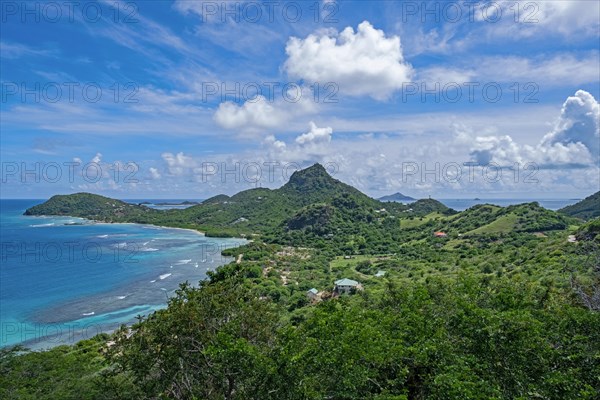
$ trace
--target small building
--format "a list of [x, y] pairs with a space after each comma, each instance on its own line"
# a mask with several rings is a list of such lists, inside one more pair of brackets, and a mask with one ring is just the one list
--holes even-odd
[[387, 271], [380, 270], [373, 276], [377, 277], [381, 277], [385, 276], [386, 272]]
[[437, 237], [447, 237], [447, 234], [445, 232], [437, 231], [438, 232], [434, 232], [434, 236]]
[[358, 290], [362, 288], [359, 282], [350, 279], [344, 278], [345, 279], [341, 279], [334, 282], [335, 286], [334, 287], [334, 292], [338, 293], [339, 294], [345, 293], [349, 293], [353, 290]]
[[316, 300], [318, 297], [318, 291], [316, 288], [312, 288], [306, 292], [307, 297], [311, 300]]

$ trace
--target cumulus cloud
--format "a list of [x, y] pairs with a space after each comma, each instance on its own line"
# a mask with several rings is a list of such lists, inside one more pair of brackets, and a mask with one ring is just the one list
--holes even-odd
[[567, 146], [575, 144], [583, 144], [594, 158], [598, 159], [600, 151], [600, 105], [591, 94], [583, 90], [579, 90], [572, 96], [567, 99], [563, 105], [559, 118], [555, 125], [555, 128], [544, 137], [540, 146], [554, 146], [559, 145]]
[[309, 125], [310, 127], [310, 131], [299, 136], [295, 140], [295, 142], [301, 145], [316, 143], [320, 143], [324, 142], [329, 143], [331, 140], [331, 136], [333, 131], [331, 127], [321, 128], [317, 127], [315, 123], [311, 121]]
[[270, 135], [265, 139], [264, 143], [269, 147], [277, 151], [283, 151], [285, 150], [287, 146], [286, 146], [285, 142], [276, 139], [274, 135]]
[[331, 127], [320, 127], [311, 120], [308, 132], [297, 135], [289, 144], [277, 139], [272, 135], [262, 142], [267, 154], [267, 158], [280, 161], [294, 163], [300, 165], [309, 165], [315, 162], [327, 163], [332, 160], [332, 155], [337, 155], [331, 145], [333, 130]]
[[276, 112], [275, 107], [263, 96], [257, 96], [257, 98], [252, 100], [247, 101], [241, 105], [228, 101], [220, 104], [214, 116], [214, 120], [221, 126], [227, 129], [239, 129], [252, 127], [255, 128], [271, 128], [283, 123], [282, 115]]
[[[335, 177], [373, 195], [381, 195], [398, 191], [417, 197], [442, 197], [451, 192], [471, 196], [475, 194], [493, 196], [508, 193], [563, 193], [570, 196], [585, 194], [597, 189], [598, 166], [589, 148], [598, 138], [598, 127], [595, 123], [598, 116], [598, 103], [592, 96], [582, 90], [566, 100], [558, 117], [555, 110], [549, 114], [546, 108], [536, 108], [535, 115], [528, 115], [525, 121], [512, 115], [512, 122], [506, 125], [506, 118], [492, 121], [489, 116], [474, 119], [462, 118], [458, 121], [447, 116], [442, 118], [445, 122], [434, 129], [414, 134], [366, 130], [373, 127], [362, 127], [355, 124], [342, 125], [338, 119], [316, 121], [309, 124], [308, 129], [297, 130], [296, 135], [279, 138], [269, 133], [258, 148], [250, 146], [235, 154], [212, 154], [202, 159], [179, 153], [164, 153], [165, 171], [182, 172], [165, 183], [180, 191], [176, 184], [193, 181], [201, 183], [193, 186], [206, 197], [223, 192], [230, 194], [252, 187], [279, 187], [287, 181], [292, 170], [310, 165], [315, 162], [335, 167]], [[239, 181], [216, 174], [206, 181], [202, 181], [202, 162], [224, 163], [230, 171], [237, 167], [241, 174]], [[272, 181], [264, 166], [262, 178], [257, 182], [243, 177], [244, 164], [278, 165]], [[485, 166], [493, 162], [503, 167], [499, 181], [492, 178], [494, 170], [486, 172]], [[374, 132], [360, 135], [333, 135], [334, 127], [336, 131], [354, 131]], [[554, 118], [556, 123], [548, 130], [534, 127]], [[419, 116], [420, 124], [430, 127], [433, 120]], [[454, 168], [461, 168], [462, 178], [453, 180]], [[535, 162], [540, 168], [534, 173], [525, 164]], [[520, 163], [520, 175], [516, 175], [512, 169], [515, 162]], [[405, 174], [407, 164], [416, 169], [415, 174]], [[464, 165], [470, 158], [478, 165]], [[533, 135], [539, 139], [526, 142]], [[454, 131], [455, 138], [447, 141]], [[220, 172], [225, 169], [219, 164]]]
[[317, 105], [309, 88], [291, 84], [289, 90], [279, 98], [270, 101], [264, 96], [260, 95], [246, 101], [240, 105], [231, 101], [227, 101], [220, 104], [213, 117], [214, 121], [221, 127], [232, 130], [236, 130], [245, 135], [253, 135], [262, 134], [266, 130], [280, 127], [295, 117], [316, 112]]
[[413, 69], [404, 59], [399, 36], [386, 37], [384, 32], [373, 27], [367, 20], [358, 25], [356, 33], [352, 27], [347, 27], [341, 33], [334, 30], [317, 31], [304, 39], [294, 37], [290, 38], [286, 46], [287, 59], [283, 67], [290, 76], [313, 82], [325, 83], [333, 82], [339, 85], [340, 92], [356, 96], [367, 95], [377, 100], [385, 100], [395, 91], [401, 88], [403, 83], [410, 82], [413, 74]]
[[520, 163], [535, 162], [540, 168], [573, 167], [593, 166], [598, 163], [600, 152], [600, 129], [599, 125], [600, 113], [600, 106], [591, 94], [583, 90], [579, 90], [565, 101], [553, 130], [547, 133], [536, 146], [518, 145], [510, 135], [498, 136], [482, 136], [470, 137], [462, 132], [456, 138], [464, 142], [471, 141], [471, 155], [476, 163], [483, 165], [494, 163], [504, 166], [510, 166], [516, 162]]

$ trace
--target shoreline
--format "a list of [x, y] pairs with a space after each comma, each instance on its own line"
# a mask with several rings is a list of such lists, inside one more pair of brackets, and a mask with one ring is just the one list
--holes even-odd
[[[92, 220], [80, 217], [73, 217], [76, 218], [81, 218], [90, 221], [94, 222], [94, 224], [103, 225], [119, 225], [117, 224], [125, 225], [129, 225], [148, 226], [155, 227], [163, 229], [171, 229], [187, 231], [206, 237], [205, 232], [197, 230], [192, 228], [188, 228], [174, 227], [159, 225], [145, 223], [125, 222], [108, 222]], [[225, 237], [214, 237], [220, 239], [228, 239]], [[242, 237], [238, 239], [243, 239]], [[53, 216], [48, 216], [51, 217]]]
[[[94, 224], [111, 225], [115, 225], [119, 224], [124, 225], [129, 225], [150, 226], [165, 229], [174, 229], [188, 231], [201, 235], [205, 237], [209, 237], [219, 239], [239, 239], [250, 240], [246, 237], [240, 236], [206, 236], [206, 232], [198, 230], [199, 229], [189, 228], [175, 227], [163, 225], [158, 225], [149, 223], [127, 222], [109, 222], [91, 219], [83, 217], [64, 215], [27, 215], [23, 213], [20, 215], [25, 217], [40, 218], [56, 218], [60, 217], [69, 218], [77, 218], [83, 220], [92, 222]], [[70, 224], [65, 224], [66, 227]]]
[[[135, 315], [123, 316], [129, 322], [106, 321], [100, 322], [96, 319], [103, 319], [107, 314], [120, 313], [132, 308], [150, 308], [154, 311], [166, 307], [168, 303], [168, 295], [159, 303], [148, 303], [146, 298], [136, 300], [131, 298], [132, 302], [124, 301], [123, 307], [113, 309], [95, 310], [95, 314], [89, 316], [90, 323], [86, 323], [87, 316], [83, 316], [79, 319], [45, 322], [38, 320], [24, 320], [18, 324], [37, 326], [37, 332], [31, 337], [18, 343], [0, 345], [1, 348], [9, 348], [20, 345], [27, 347], [32, 351], [42, 351], [63, 345], [74, 345], [79, 341], [89, 339], [97, 334], [104, 333], [110, 334], [121, 325], [130, 326], [135, 322]], [[79, 224], [75, 226], [89, 225], [112, 226], [116, 227], [120, 225], [132, 227], [137, 229], [148, 228], [162, 231], [161, 235], [170, 235], [166, 231], [171, 229], [192, 234], [198, 239], [189, 238], [190, 243], [196, 243], [200, 239], [232, 241], [231, 247], [239, 247], [249, 239], [239, 237], [207, 237], [204, 232], [191, 228], [174, 227], [147, 223], [125, 222], [108, 222], [67, 215], [22, 215], [26, 217], [41, 218], [72, 218], [87, 222], [83, 224]], [[166, 287], [169, 293], [176, 289], [181, 283], [188, 282], [197, 287], [200, 282], [209, 278], [205, 275], [201, 279], [196, 279], [181, 271], [183, 275], [180, 275]], [[214, 270], [233, 261], [231, 257], [220, 256], [215, 258], [216, 263], [211, 260], [210, 267], [205, 271]], [[79, 301], [84, 302], [94, 302], [94, 298], [101, 299], [107, 297], [111, 298], [112, 289], [100, 294], [83, 295]], [[84, 330], [65, 328], [59, 334], [41, 335], [40, 332], [46, 331], [48, 327], [68, 327], [77, 325]], [[145, 283], [146, 277], [140, 280], [126, 285], [135, 287]], [[69, 310], [77, 301], [67, 304], [59, 307]], [[115, 287], [116, 293], [125, 292]], [[142, 289], [141, 295], [143, 296], [146, 289]], [[56, 226], [62, 226], [59, 222]], [[89, 325], [89, 333], [87, 329]]]

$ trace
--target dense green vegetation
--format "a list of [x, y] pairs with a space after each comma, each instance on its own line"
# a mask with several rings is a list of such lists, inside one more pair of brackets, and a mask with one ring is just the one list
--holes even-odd
[[81, 217], [106, 222], [129, 222], [150, 220], [159, 212], [143, 205], [136, 205], [98, 195], [87, 193], [78, 193], [70, 195], [57, 195], [52, 197], [44, 203], [30, 208], [25, 211], [25, 215], [66, 215], [76, 217]]
[[600, 217], [600, 191], [592, 195], [573, 205], [562, 208], [559, 212], [571, 216], [587, 220]]
[[[584, 221], [544, 209], [534, 202], [505, 208], [481, 204], [459, 214], [430, 199], [407, 205], [381, 203], [332, 178], [319, 166], [295, 173], [288, 184], [277, 190], [255, 189], [229, 197], [221, 195], [186, 210], [163, 212], [136, 206], [130, 208], [114, 200], [82, 194], [52, 200], [30, 211], [33, 215], [49, 211], [96, 218], [188, 226], [223, 234], [252, 234], [253, 242], [223, 252], [237, 260], [209, 273], [209, 278], [196, 288], [184, 283], [165, 309], [141, 318], [136, 325], [71, 346], [61, 346], [46, 352], [24, 352], [21, 348], [0, 352], [0, 397], [8, 399], [138, 399], [469, 399], [600, 399], [600, 219]], [[341, 277], [357, 280], [363, 288], [350, 295], [336, 295], [332, 284]], [[311, 300], [305, 291], [316, 287], [319, 296]], [[432, 233], [441, 231], [447, 235], [437, 237]]]
[[201, 204], [184, 209], [157, 210], [141, 205], [135, 205], [87, 193], [81, 193], [65, 196], [55, 196], [43, 204], [28, 209], [25, 215], [67, 215], [92, 219], [107, 222], [124, 222], [147, 223], [166, 226], [195, 228], [214, 236], [247, 235], [257, 233], [272, 233], [277, 235], [293, 215], [314, 204], [328, 204], [337, 208], [342, 215], [347, 216], [349, 212], [360, 213], [366, 218], [374, 219], [380, 217], [379, 210], [386, 208], [385, 215], [398, 216], [411, 210], [411, 215], [424, 215], [434, 211], [449, 212], [448, 208], [434, 200], [421, 200], [409, 205], [380, 202], [369, 197], [352, 187], [332, 178], [319, 163], [311, 167], [294, 173], [287, 184], [276, 190], [260, 188], [243, 191], [233, 196], [219, 195], [206, 200]]

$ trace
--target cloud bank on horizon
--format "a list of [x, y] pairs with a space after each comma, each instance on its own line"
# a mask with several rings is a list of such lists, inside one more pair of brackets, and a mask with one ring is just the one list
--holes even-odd
[[[400, 190], [413, 196], [442, 195], [446, 197], [507, 195], [515, 197], [583, 196], [598, 190], [600, 169], [600, 53], [597, 46], [600, 4], [588, 1], [514, 2], [484, 2], [473, 6], [444, 2], [370, 2], [359, 7], [347, 2], [290, 3], [273, 8], [272, 3], [189, 1], [170, 3], [100, 1], [94, 18], [76, 8], [71, 10], [72, 18], [52, 19], [41, 4], [38, 16], [3, 7], [3, 36], [0, 42], [2, 65], [1, 153], [3, 162], [3, 197], [44, 197], [52, 194], [84, 190], [120, 197], [204, 198], [222, 192], [229, 194], [255, 186], [275, 187], [284, 183], [291, 170], [317, 162], [330, 166], [337, 177], [374, 196]], [[49, 179], [48, 164], [58, 164], [62, 179]], [[32, 35], [22, 34], [24, 25]]]

